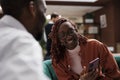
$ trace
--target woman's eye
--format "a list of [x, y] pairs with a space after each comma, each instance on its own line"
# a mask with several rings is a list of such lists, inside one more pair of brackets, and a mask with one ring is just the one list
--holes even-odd
[[61, 39], [65, 37], [66, 36], [73, 35], [75, 30], [73, 29], [71, 29], [66, 32], [67, 33], [63, 32], [59, 33], [58, 38]]
[[67, 33], [70, 34], [74, 34], [74, 30], [71, 30]]
[[66, 35], [64, 33], [60, 33], [62, 34], [58, 34], [60, 35], [57, 37], [62, 38]]

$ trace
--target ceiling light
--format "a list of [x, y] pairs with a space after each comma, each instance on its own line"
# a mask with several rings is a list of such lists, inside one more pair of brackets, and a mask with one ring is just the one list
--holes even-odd
[[45, 0], [48, 1], [58, 1], [71, 2], [96, 2], [98, 0]]

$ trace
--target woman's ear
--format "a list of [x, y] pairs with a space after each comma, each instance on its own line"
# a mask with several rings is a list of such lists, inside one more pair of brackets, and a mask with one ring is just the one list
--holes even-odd
[[34, 1], [30, 1], [29, 6], [29, 10], [32, 16], [35, 17], [36, 15], [36, 9]]

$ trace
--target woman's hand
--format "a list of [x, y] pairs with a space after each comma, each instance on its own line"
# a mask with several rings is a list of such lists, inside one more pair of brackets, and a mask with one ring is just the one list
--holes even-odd
[[95, 80], [99, 75], [98, 69], [88, 72], [87, 73], [86, 67], [84, 67], [82, 72], [80, 76], [80, 80]]

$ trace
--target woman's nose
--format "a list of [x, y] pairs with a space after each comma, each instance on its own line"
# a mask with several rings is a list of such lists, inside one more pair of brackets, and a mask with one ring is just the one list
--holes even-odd
[[64, 36], [64, 38], [63, 36], [61, 40], [65, 40], [66, 38], [66, 36]]

